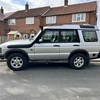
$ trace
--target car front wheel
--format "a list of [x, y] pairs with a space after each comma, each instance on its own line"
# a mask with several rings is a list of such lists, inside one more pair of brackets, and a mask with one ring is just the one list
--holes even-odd
[[8, 56], [7, 60], [7, 64], [9, 68], [15, 71], [18, 71], [24, 69], [27, 64], [27, 60], [24, 55], [23, 55], [19, 53], [15, 53], [11, 54], [10, 56]]

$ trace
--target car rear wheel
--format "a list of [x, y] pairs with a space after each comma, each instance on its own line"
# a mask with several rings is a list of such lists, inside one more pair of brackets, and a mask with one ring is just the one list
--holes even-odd
[[15, 71], [17, 71], [21, 70], [25, 68], [28, 62], [24, 55], [23, 55], [19, 53], [15, 53], [11, 54], [10, 56], [8, 56], [7, 60], [7, 64], [9, 68]]
[[82, 54], [76, 54], [72, 56], [70, 60], [70, 64], [71, 68], [78, 69], [82, 69], [86, 66], [87, 60], [86, 56]]

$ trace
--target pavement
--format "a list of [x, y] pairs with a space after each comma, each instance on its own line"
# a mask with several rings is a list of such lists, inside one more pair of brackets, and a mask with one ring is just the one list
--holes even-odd
[[0, 62], [6, 62], [6, 59], [0, 59]]
[[[100, 62], [100, 58], [96, 58], [98, 59], [91, 59], [90, 62]], [[6, 59], [0, 59], [0, 62], [6, 62]]]
[[100, 62], [100, 58], [96, 58], [98, 59], [91, 59], [90, 62]]

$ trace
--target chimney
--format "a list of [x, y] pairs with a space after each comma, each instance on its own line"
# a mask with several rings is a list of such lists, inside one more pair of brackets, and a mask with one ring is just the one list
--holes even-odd
[[68, 6], [68, 0], [64, 0], [64, 6]]
[[25, 10], [27, 11], [29, 8], [28, 1], [25, 5]]
[[4, 10], [2, 6], [1, 7], [1, 13], [4, 14]]

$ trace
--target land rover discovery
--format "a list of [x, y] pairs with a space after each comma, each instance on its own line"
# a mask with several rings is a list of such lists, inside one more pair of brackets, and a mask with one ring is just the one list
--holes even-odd
[[40, 27], [41, 29], [37, 35], [31, 40], [32, 39], [24, 40], [18, 40], [6, 42], [0, 45], [0, 57], [7, 59], [7, 64], [9, 68], [15, 71], [21, 70], [25, 68], [30, 60], [35, 62], [38, 61], [43, 61], [47, 62], [51, 61], [68, 61], [70, 65], [71, 68], [78, 69], [83, 69], [89, 63], [90, 59], [100, 58], [100, 34], [99, 30], [97, 26], [83, 25], [62, 25], [60, 26], [56, 26]]

